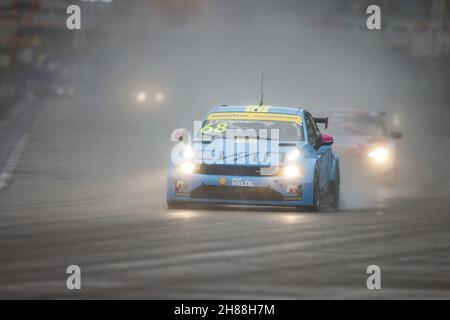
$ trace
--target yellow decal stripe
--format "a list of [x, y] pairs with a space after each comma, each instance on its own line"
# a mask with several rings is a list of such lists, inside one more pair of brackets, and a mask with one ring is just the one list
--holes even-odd
[[271, 121], [275, 121], [294, 122], [302, 125], [302, 120], [300, 116], [296, 115], [282, 114], [269, 113], [249, 112], [225, 112], [223, 113], [213, 113], [208, 116], [207, 120], [250, 120]]

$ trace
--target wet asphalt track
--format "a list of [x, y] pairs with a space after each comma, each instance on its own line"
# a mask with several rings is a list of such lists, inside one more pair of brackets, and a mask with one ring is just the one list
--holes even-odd
[[[299, 213], [287, 210], [273, 209], [174, 210], [165, 209], [165, 172], [161, 162], [153, 160], [169, 150], [167, 139], [155, 145], [150, 112], [136, 109], [131, 112], [115, 105], [103, 106], [99, 100], [80, 105], [76, 99], [55, 98], [47, 102], [38, 116], [28, 144], [17, 167], [14, 183], [0, 193], [0, 298], [167, 298], [184, 299], [357, 298], [450, 298], [450, 200], [448, 186], [426, 187], [410, 185], [393, 188], [366, 187], [346, 193], [344, 186], [344, 209], [336, 213]], [[82, 268], [82, 290], [75, 292], [65, 289], [66, 267], [73, 263]], [[382, 272], [382, 291], [366, 290], [366, 267], [373, 264], [380, 265]]]

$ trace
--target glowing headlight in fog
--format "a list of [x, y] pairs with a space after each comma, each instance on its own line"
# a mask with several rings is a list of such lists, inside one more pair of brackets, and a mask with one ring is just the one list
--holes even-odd
[[184, 162], [179, 166], [180, 173], [181, 172], [183, 174], [191, 174], [194, 170], [194, 164], [192, 162], [188, 161]]
[[286, 154], [288, 155], [286, 157], [288, 161], [294, 161], [298, 159], [300, 155], [300, 151], [297, 149], [295, 149], [293, 150]]
[[145, 102], [147, 98], [146, 93], [144, 92], [139, 92], [136, 97], [137, 101], [143, 103], [141, 102]]
[[300, 169], [298, 166], [290, 165], [289, 165], [284, 167], [283, 173], [286, 177], [293, 178], [298, 177], [300, 174]]
[[368, 153], [368, 156], [373, 159], [377, 161], [382, 162], [386, 161], [388, 159], [389, 153], [388, 149], [384, 147], [380, 147], [373, 150]]

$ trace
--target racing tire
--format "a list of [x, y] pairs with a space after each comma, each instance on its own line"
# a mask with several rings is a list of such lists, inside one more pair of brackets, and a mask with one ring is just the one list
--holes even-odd
[[318, 175], [318, 171], [316, 168], [314, 176], [313, 193], [313, 205], [309, 206], [305, 206], [299, 207], [297, 209], [298, 211], [317, 212], [321, 211], [321, 194], [319, 180]]

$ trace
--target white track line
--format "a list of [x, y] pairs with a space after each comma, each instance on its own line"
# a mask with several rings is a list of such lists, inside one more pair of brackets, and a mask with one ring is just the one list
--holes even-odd
[[9, 186], [13, 179], [14, 172], [21, 156], [26, 146], [30, 136], [30, 134], [25, 132], [16, 145], [14, 150], [8, 159], [3, 169], [0, 174], [0, 192], [4, 189]]

